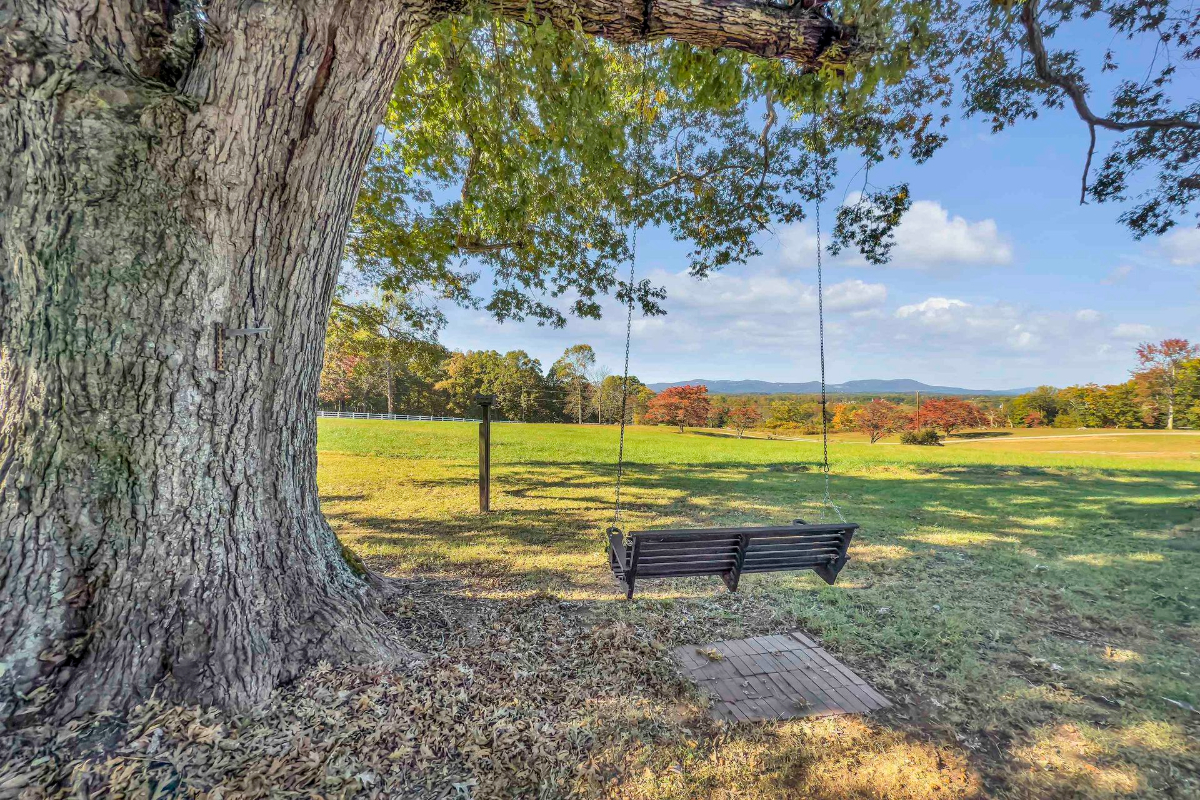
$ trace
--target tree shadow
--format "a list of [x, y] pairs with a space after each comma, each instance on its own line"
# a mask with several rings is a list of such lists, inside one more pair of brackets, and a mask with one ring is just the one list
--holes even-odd
[[966, 440], [975, 439], [984, 439], [1009, 437], [1013, 435], [1011, 431], [995, 430], [988, 430], [986, 431], [979, 431], [961, 432], [946, 434], [946, 439], [962, 439]]
[[[461, 508], [424, 516], [417, 510], [395, 518], [341, 507], [329, 517], [356, 530], [353, 542], [373, 564], [392, 564], [404, 572], [463, 578], [477, 594], [548, 591], [579, 601], [600, 624], [628, 620], [668, 645], [800, 628], [821, 635], [830, 649], [897, 703], [897, 710], [878, 718], [878, 727], [964, 755], [989, 785], [1027, 796], [1099, 796], [1162, 789], [1162, 777], [1199, 763], [1182, 730], [1187, 715], [1161, 698], [1200, 704], [1192, 676], [1200, 671], [1194, 581], [1200, 573], [1200, 535], [1185, 526], [1197, 517], [1200, 473], [1168, 469], [1134, 471], [973, 465], [879, 467], [834, 475], [831, 490], [847, 519], [863, 525], [850, 548], [851, 562], [833, 588], [807, 573], [745, 576], [742, 593], [730, 596], [718, 579], [698, 578], [639, 582], [639, 599], [625, 603], [607, 567], [602, 532], [611, 516], [613, 465], [581, 461], [504, 464], [495, 471], [498, 513], [481, 517]], [[625, 529], [779, 523], [799, 516], [814, 522], [823, 510], [824, 477], [814, 464], [780, 463], [627, 463], [623, 493]], [[782, 756], [765, 762], [785, 780], [807, 780]], [[759, 734], [731, 734], [750, 743]]]

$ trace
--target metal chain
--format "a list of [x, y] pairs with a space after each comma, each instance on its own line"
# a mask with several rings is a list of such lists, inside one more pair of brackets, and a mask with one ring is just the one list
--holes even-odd
[[[820, 202], [818, 198], [815, 207], [816, 253], [818, 288], [819, 352], [820, 364], [822, 451], [822, 468], [824, 479], [824, 506], [832, 508], [842, 523], [847, 522], [839, 507], [833, 502], [830, 492], [830, 468], [828, 452], [828, 425], [824, 326], [823, 311], [823, 275], [820, 215]], [[816, 170], [816, 179], [819, 187], [821, 177], [819, 155]], [[820, 519], [824, 519], [825, 511], [822, 506]]]
[[615, 494], [615, 507], [613, 521], [613, 527], [619, 526], [621, 517], [621, 494], [624, 465], [624, 451], [628, 390], [629, 363], [630, 359], [632, 318], [634, 306], [634, 298], [633, 289], [635, 277], [637, 244], [637, 230], [635, 226], [632, 235], [629, 285], [629, 295], [627, 305], [627, 318], [624, 360], [621, 389], [621, 410], [619, 422], [619, 446]]
[[[609, 532], [618, 532], [621, 519], [621, 493], [623, 481], [625, 439], [632, 323], [635, 299], [634, 291], [636, 275], [638, 232], [641, 226], [634, 224], [631, 236], [630, 271], [629, 275], [624, 362], [621, 389], [621, 412], [619, 422], [619, 444], [613, 522]], [[635, 144], [637, 162], [639, 166], [639, 181], [644, 184], [645, 178], [642, 158], [646, 143], [646, 125], [641, 124], [646, 111], [648, 84], [648, 74], [649, 46], [645, 45], [642, 52], [640, 97], [638, 105], [639, 115], [638, 140]], [[638, 187], [640, 191], [644, 191], [644, 185]]]

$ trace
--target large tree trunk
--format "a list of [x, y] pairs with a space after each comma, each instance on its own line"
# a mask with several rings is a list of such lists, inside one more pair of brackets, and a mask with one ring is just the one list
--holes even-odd
[[[146, 697], [151, 688], [199, 702], [249, 703], [316, 658], [384, 659], [405, 653], [387, 635], [361, 568], [350, 565], [321, 514], [315, 482], [315, 408], [326, 321], [347, 223], [365, 160], [401, 59], [429, 17], [416, 6], [327, 5], [300, 12], [261, 3], [241, 17], [211, 7], [214, 32], [187, 76], [182, 96], [104, 65], [93, 41], [40, 39], [45, 51], [11, 83], [0, 109], [0, 228], [4, 259], [0, 285], [0, 639], [1, 718], [43, 677], [52, 676], [59, 707], [68, 712]], [[149, 50], [135, 19], [110, 21], [123, 46]], [[218, 330], [269, 327], [267, 335], [227, 337], [218, 370]], [[33, 24], [59, 23], [72, 34], [96, 21], [48, 14]]]
[[[18, 0], [14, 13], [0, 8], [0, 559], [0, 719], [45, 708], [63, 715], [130, 705], [155, 691], [162, 697], [203, 703], [249, 704], [317, 658], [375, 660], [409, 655], [391, 636], [375, 601], [377, 583], [341, 547], [320, 513], [315, 477], [315, 409], [325, 327], [342, 248], [362, 169], [401, 62], [416, 36], [447, 7], [425, 2], [210, 2], [203, 5], [131, 0], [94, 0], [58, 5]], [[676, 33], [814, 62], [834, 36], [812, 18], [730, 0], [705, 8], [686, 0], [659, 1], [663, 19], [641, 20], [642, 5], [587, 1], [537, 6], [566, 25], [565, 7], [586, 15], [587, 30], [617, 38]], [[267, 334], [235, 335], [232, 330], [262, 327]]]

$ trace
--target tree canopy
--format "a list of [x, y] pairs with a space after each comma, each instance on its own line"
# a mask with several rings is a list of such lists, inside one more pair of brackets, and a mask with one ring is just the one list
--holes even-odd
[[[994, 132], [1070, 105], [1089, 134], [1081, 137], [1082, 201], [1119, 203], [1121, 220], [1136, 237], [1164, 232], [1197, 212], [1200, 105], [1174, 89], [1175, 72], [1200, 58], [1196, 40], [1200, 18], [1172, 2], [1025, 2], [846, 2], [824, 12], [857, 29], [860, 57], [815, 69], [732, 51], [710, 51], [670, 40], [628, 47], [555, 26], [529, 11], [520, 22], [481, 5], [436, 25], [412, 52], [389, 107], [356, 210], [348, 252], [362, 279], [395, 291], [429, 286], [437, 297], [485, 309], [499, 319], [529, 319], [561, 326], [568, 316], [599, 317], [604, 294], [635, 300], [645, 314], [661, 313], [664, 291], [642, 278], [630, 287], [621, 264], [632, 256], [632, 227], [659, 225], [690, 246], [687, 267], [697, 277], [757, 255], [760, 234], [809, 216], [815, 204], [830, 197], [835, 175], [853, 170], [854, 190], [838, 211], [829, 249], [856, 248], [873, 263], [888, 259], [894, 229], [911, 203], [908, 185], [875, 186], [870, 168], [890, 158], [928, 159], [944, 142], [953, 111], [988, 119]], [[1083, 64], [1099, 58], [1098, 78], [1120, 69], [1102, 112]], [[1085, 42], [1098, 24], [1107, 26], [1111, 42], [1102, 53], [1073, 47], [1052, 49], [1056, 39]], [[1115, 134], [1098, 166], [1093, 166], [1098, 131]], [[480, 286], [481, 271], [493, 276], [493, 286]]]

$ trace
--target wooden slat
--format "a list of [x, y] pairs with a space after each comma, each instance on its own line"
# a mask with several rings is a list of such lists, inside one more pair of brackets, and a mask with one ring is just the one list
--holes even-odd
[[757, 559], [764, 560], [793, 557], [841, 555], [841, 548], [833, 547], [823, 548], [796, 548], [787, 550], [767, 551], [757, 551], [751, 547], [747, 552], [745, 560]]
[[700, 557], [715, 558], [735, 557], [738, 552], [736, 548], [729, 548], [718, 550], [706, 550], [687, 552], [664, 553], [660, 552], [654, 552], [648, 553], [643, 551], [640, 557], [643, 561], [648, 558], [660, 559], [692, 559]]
[[765, 554], [826, 551], [840, 552], [843, 548], [845, 543], [837, 542], [800, 542], [784, 545], [757, 546], [752, 542], [746, 552], [751, 553], [767, 553]]
[[684, 538], [698, 538], [748, 534], [752, 536], [759, 536], [816, 533], [830, 533], [856, 530], [860, 526], [852, 523], [845, 524], [769, 526], [732, 527], [700, 529], [671, 529], [647, 531], [636, 531], [632, 535], [645, 541], [662, 540]]
[[750, 547], [789, 546], [795, 546], [807, 543], [835, 543], [839, 545], [849, 540], [846, 536], [837, 536], [824, 535], [808, 537], [772, 537], [766, 538], [750, 537]]
[[739, 544], [736, 539], [731, 541], [672, 543], [668, 544], [658, 543], [643, 543], [641, 549], [643, 553], [669, 554], [701, 551], [736, 550]]
[[656, 568], [638, 572], [638, 578], [654, 578], [700, 576], [718, 576], [727, 571], [728, 568], [697, 567], [693, 568], [675, 567], [660, 569]]
[[841, 546], [837, 545], [823, 545], [819, 547], [775, 547], [762, 551], [753, 547], [746, 549], [746, 558], [755, 557], [772, 558], [779, 557], [779, 555], [790, 555], [808, 553], [841, 553]]
[[800, 561], [823, 564], [829, 563], [838, 559], [840, 554], [834, 553], [799, 553], [788, 555], [775, 555], [767, 557], [754, 557], [749, 553], [744, 560], [744, 565], [757, 565], [791, 563]]
[[756, 560], [747, 558], [743, 563], [743, 571], [751, 569], [759, 571], [772, 568], [793, 569], [798, 564], [803, 565], [824, 566], [832, 564], [837, 560], [837, 556], [800, 556], [789, 558], [780, 558]]
[[670, 555], [664, 556], [642, 555], [639, 560], [639, 564], [644, 565], [650, 564], [677, 563], [711, 562], [732, 563], [736, 560], [737, 554], [733, 553], [705, 553], [686, 555]]
[[792, 571], [810, 569], [823, 566], [828, 566], [833, 562], [830, 560], [800, 560], [789, 562], [757, 563], [748, 562], [742, 566], [742, 573], [778, 571]]
[[812, 563], [826, 564], [838, 559], [838, 554], [814, 554], [800, 553], [786, 556], [775, 556], [756, 558], [750, 553], [743, 561], [744, 566], [789, 563], [802, 561]]
[[714, 569], [724, 571], [733, 568], [734, 562], [731, 558], [730, 560], [710, 560], [678, 561], [650, 563], [643, 561], [639, 563], [638, 570], [639, 574], [646, 574], [651, 571], [660, 571], [664, 569], [697, 569]]

